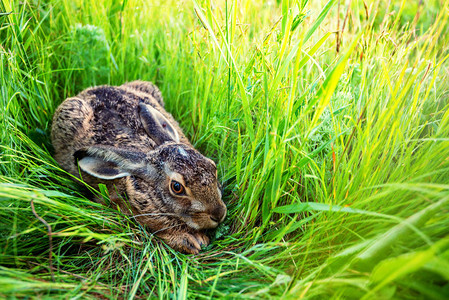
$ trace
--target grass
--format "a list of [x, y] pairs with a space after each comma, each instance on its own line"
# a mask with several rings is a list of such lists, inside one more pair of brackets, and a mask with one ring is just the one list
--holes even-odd
[[[402, 299], [441, 299], [449, 296], [449, 47], [449, 1], [322, 1], [142, 1], [78, 0], [20, 1], [0, 0], [0, 112], [0, 298], [192, 298], [205, 299], [221, 297], [235, 298]], [[226, 221], [212, 234], [212, 244], [197, 257], [174, 252], [131, 219], [114, 209], [92, 203], [53, 159], [49, 135], [52, 115], [59, 103], [87, 87], [102, 84], [118, 85], [135, 79], [154, 81], [161, 89], [169, 111], [176, 117], [196, 147], [217, 162], [229, 211]], [[101, 187], [92, 187], [107, 198], [107, 192]]]

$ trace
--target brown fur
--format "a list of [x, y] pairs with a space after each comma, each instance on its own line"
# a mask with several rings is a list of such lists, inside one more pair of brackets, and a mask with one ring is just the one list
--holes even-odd
[[[216, 175], [216, 167], [214, 163], [194, 149], [171, 114], [165, 111], [160, 91], [151, 82], [135, 81], [118, 87], [102, 86], [87, 89], [75, 97], [66, 99], [57, 109], [53, 118], [52, 141], [55, 151], [55, 158], [66, 171], [94, 186], [104, 182], [108, 188], [112, 200], [124, 211], [130, 210], [139, 222], [145, 225], [174, 249], [188, 253], [198, 253], [202, 246], [208, 244], [209, 240], [202, 230], [215, 227], [221, 222], [226, 214], [226, 207], [222, 200]], [[177, 196], [169, 186], [172, 179], [182, 183], [185, 188], [185, 195]], [[176, 131], [177, 136], [173, 135], [172, 129]], [[145, 112], [148, 106], [150, 113]], [[154, 118], [162, 121], [157, 123]], [[122, 199], [128, 199], [128, 204]]]

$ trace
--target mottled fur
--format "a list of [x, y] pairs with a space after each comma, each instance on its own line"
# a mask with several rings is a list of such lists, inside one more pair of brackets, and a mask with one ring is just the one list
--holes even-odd
[[[52, 139], [55, 150], [55, 158], [63, 168], [73, 175], [81, 178], [90, 185], [106, 184], [113, 202], [120, 206], [122, 211], [130, 211], [140, 223], [144, 224], [173, 248], [188, 253], [198, 253], [202, 245], [207, 245], [209, 240], [202, 230], [215, 227], [222, 221], [226, 213], [226, 207], [221, 198], [215, 163], [194, 149], [171, 114], [165, 111], [160, 91], [150, 82], [136, 81], [118, 87], [102, 86], [87, 89], [75, 97], [66, 99], [58, 108], [53, 118]], [[180, 196], [175, 194], [169, 186], [173, 179], [185, 186], [185, 194]]]

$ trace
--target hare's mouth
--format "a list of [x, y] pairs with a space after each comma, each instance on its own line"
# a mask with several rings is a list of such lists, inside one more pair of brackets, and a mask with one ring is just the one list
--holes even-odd
[[195, 222], [193, 218], [189, 216], [183, 216], [182, 219], [186, 224], [189, 227], [196, 230], [199, 230], [204, 229], [196, 222]]
[[210, 215], [206, 213], [204, 213], [194, 216], [181, 216], [182, 220], [186, 223], [186, 225], [196, 230], [208, 229], [212, 229], [217, 227], [220, 222], [218, 221], [220, 220], [214, 220]]

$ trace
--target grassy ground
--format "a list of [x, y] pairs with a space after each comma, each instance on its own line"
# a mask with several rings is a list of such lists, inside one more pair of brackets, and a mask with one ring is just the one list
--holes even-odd
[[[441, 299], [449, 297], [449, 47], [449, 1], [309, 1], [142, 1], [78, 0], [20, 1], [0, 0], [0, 140], [0, 297], [123, 298], [287, 298]], [[138, 78], [159, 84], [168, 107], [197, 148], [217, 162], [229, 211], [227, 219], [212, 235], [213, 243], [198, 256], [189, 256], [174, 252], [140, 226], [114, 209], [102, 207], [84, 198], [83, 191], [54, 163], [49, 136], [52, 114], [60, 102], [89, 86], [101, 84], [119, 84]], [[106, 192], [94, 187], [107, 198]]]

